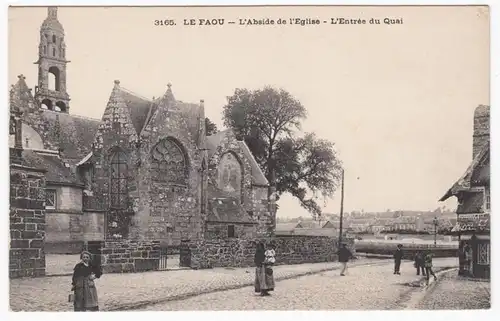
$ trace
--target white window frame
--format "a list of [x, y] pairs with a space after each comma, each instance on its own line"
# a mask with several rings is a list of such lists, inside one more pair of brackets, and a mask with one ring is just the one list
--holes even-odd
[[[46, 189], [46, 193], [45, 204], [46, 209], [56, 209], [57, 207], [57, 193], [56, 189]], [[54, 196], [53, 201], [53, 205], [49, 205], [49, 204], [47, 201], [49, 193], [53, 193]]]

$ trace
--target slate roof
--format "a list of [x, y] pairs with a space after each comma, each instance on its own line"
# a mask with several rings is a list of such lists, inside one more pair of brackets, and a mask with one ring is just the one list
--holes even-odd
[[208, 157], [212, 157], [215, 153], [217, 149], [218, 146], [221, 145], [222, 140], [227, 136], [225, 135], [230, 135], [231, 131], [229, 129], [225, 129], [227, 130], [220, 131], [210, 136], [207, 136], [206, 145], [207, 150], [208, 154]]
[[323, 223], [322, 225], [320, 222], [316, 221], [302, 221], [298, 223], [302, 226], [299, 228], [322, 228]]
[[275, 230], [278, 231], [292, 231], [296, 228], [299, 227], [300, 229], [300, 223], [277, 223], [276, 226]]
[[[474, 172], [481, 169], [482, 166], [489, 166], [489, 162], [484, 161], [486, 157], [489, 158], [490, 148], [489, 144], [483, 147], [473, 160], [465, 172], [462, 176], [447, 192], [439, 201], [445, 201], [445, 200], [461, 191], [466, 191], [472, 187], [472, 176]], [[483, 174], [482, 180], [489, 180], [489, 175], [485, 178]], [[489, 169], [487, 173], [489, 174]]]
[[141, 132], [144, 125], [148, 117], [149, 111], [154, 104], [152, 100], [149, 100], [138, 95], [122, 87], [120, 87], [119, 93], [129, 108], [131, 119], [135, 129], [138, 134]]
[[48, 183], [52, 183], [75, 186], [83, 186], [83, 184], [75, 174], [71, 170], [69, 167], [66, 167], [64, 161], [60, 159], [58, 155], [53, 155], [38, 153], [34, 151], [28, 150], [23, 150], [23, 156], [28, 166], [30, 166], [47, 170], [46, 175], [46, 179]]
[[62, 157], [73, 163], [82, 159], [91, 151], [92, 144], [99, 125], [101, 121], [97, 119], [90, 118], [58, 112], [48, 110], [44, 110], [42, 116], [47, 124], [47, 138], [55, 142], [59, 141], [60, 146], [63, 150], [62, 153]]
[[470, 191], [472, 192], [465, 192], [463, 202], [458, 205], [457, 210], [457, 214], [481, 213], [483, 212], [484, 198], [484, 194], [481, 192], [474, 192]]
[[[118, 92], [129, 108], [131, 120], [138, 135], [140, 134], [145, 126], [149, 123], [155, 113], [158, 109], [161, 98], [154, 99], [150, 99], [143, 97], [138, 94], [133, 92], [130, 90], [120, 86]], [[187, 115], [186, 119], [187, 121], [188, 129], [192, 136], [198, 141], [200, 132], [200, 118], [202, 115], [202, 108], [199, 104], [191, 103], [187, 103], [180, 101], [176, 101], [176, 105], [179, 113], [180, 112]]]

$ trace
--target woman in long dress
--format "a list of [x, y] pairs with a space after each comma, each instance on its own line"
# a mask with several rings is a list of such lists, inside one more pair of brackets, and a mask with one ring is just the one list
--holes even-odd
[[[266, 259], [266, 250], [264, 245], [261, 241], [257, 245], [254, 261], [256, 266], [255, 289], [256, 294], [260, 292], [261, 296], [270, 296], [269, 292], [274, 290], [274, 282], [272, 265], [274, 262], [274, 249], [272, 252], [268, 252], [268, 257]], [[271, 260], [271, 256], [269, 254], [273, 254]]]
[[72, 291], [74, 291], [74, 311], [99, 311], [97, 292], [95, 285], [94, 280], [101, 277], [102, 273], [100, 267], [93, 265], [91, 259], [91, 255], [88, 251], [83, 251], [80, 256], [81, 261], [75, 265], [72, 280]]

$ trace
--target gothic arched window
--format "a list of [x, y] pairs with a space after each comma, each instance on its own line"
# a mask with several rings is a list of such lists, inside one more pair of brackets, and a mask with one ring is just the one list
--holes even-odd
[[111, 156], [110, 179], [110, 207], [119, 209], [123, 209], [127, 208], [128, 196], [127, 184], [128, 172], [127, 157], [122, 151], [118, 150], [113, 152]]
[[181, 145], [171, 138], [161, 140], [158, 144], [156, 144], [152, 151], [152, 157], [151, 174], [154, 181], [168, 182], [169, 183], [183, 185], [187, 185], [188, 171], [188, 166], [187, 157]]

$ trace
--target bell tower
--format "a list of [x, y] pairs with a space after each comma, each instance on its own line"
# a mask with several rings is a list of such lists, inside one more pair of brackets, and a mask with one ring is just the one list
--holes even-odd
[[66, 48], [64, 38], [64, 30], [62, 24], [58, 21], [57, 12], [57, 7], [48, 7], [48, 13], [40, 28], [40, 38], [38, 60], [34, 63], [38, 65], [38, 84], [35, 88], [35, 99], [42, 108], [69, 114], [69, 103], [70, 99], [68, 94], [66, 85], [67, 67], [68, 60], [66, 60]]

